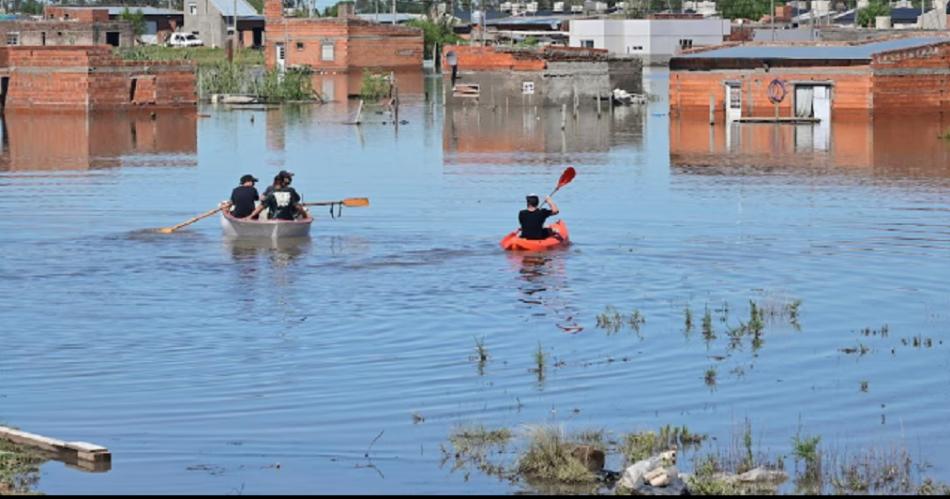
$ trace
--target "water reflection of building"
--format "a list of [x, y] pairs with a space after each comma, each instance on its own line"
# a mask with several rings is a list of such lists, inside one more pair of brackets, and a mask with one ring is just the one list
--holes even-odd
[[672, 166], [718, 166], [733, 167], [867, 169], [876, 174], [919, 176], [950, 176], [950, 144], [938, 138], [950, 125], [950, 117], [937, 113], [918, 115], [890, 115], [878, 113], [837, 116], [829, 123], [812, 125], [762, 124], [723, 124], [709, 125], [708, 118], [686, 116], [670, 117], [670, 160]]
[[[161, 166], [196, 166], [197, 126], [195, 112], [167, 111], [150, 112], [77, 112], [63, 113], [41, 112], [6, 112], [2, 118], [2, 150], [0, 154], [0, 171], [84, 169], [122, 166], [129, 163], [124, 157], [134, 155], [183, 155], [175, 160], [162, 159]], [[145, 161], [136, 163], [149, 164]]]
[[[624, 131], [626, 144], [641, 142], [646, 110], [639, 107], [617, 107], [612, 114], [605, 110], [600, 117], [593, 111], [579, 112], [577, 118], [567, 117], [565, 130], [561, 130], [561, 113], [559, 109], [539, 107], [514, 107], [456, 106], [446, 107], [443, 131], [443, 150], [446, 164], [491, 163], [519, 163], [537, 161], [564, 161], [563, 157], [549, 158], [547, 154], [577, 155], [606, 152], [610, 149], [616, 131]], [[588, 161], [604, 160], [603, 156], [593, 156]]]
[[[363, 72], [358, 70], [344, 72], [315, 73], [312, 77], [312, 87], [326, 100], [330, 101], [345, 102], [348, 98], [359, 96], [361, 92], [363, 76]], [[395, 77], [400, 96], [413, 95], [421, 95], [424, 91], [424, 73], [418, 69], [402, 69], [392, 71]], [[389, 73], [389, 70], [373, 70], [376, 72]]]

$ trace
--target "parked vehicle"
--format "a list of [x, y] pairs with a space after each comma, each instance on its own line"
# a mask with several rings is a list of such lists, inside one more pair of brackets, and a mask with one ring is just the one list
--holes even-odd
[[171, 47], [187, 47], [202, 46], [203, 42], [193, 33], [185, 33], [175, 32], [177, 33], [172, 33], [168, 40], [167, 45]]

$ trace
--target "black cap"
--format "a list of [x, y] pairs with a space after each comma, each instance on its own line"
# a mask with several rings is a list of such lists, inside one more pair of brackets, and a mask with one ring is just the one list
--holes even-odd
[[250, 181], [253, 182], [258, 182], [259, 180], [252, 175], [248, 174], [245, 175], [240, 178], [240, 182], [242, 184]]
[[278, 176], [282, 177], [286, 177], [289, 178], [294, 176], [294, 174], [295, 173], [284, 170], [281, 170], [278, 174]]

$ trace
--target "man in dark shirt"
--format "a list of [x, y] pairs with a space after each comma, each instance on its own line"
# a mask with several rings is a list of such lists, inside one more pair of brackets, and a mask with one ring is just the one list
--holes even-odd
[[519, 216], [519, 221], [521, 225], [521, 237], [525, 239], [534, 240], [540, 240], [557, 234], [544, 226], [545, 221], [548, 217], [559, 214], [559, 210], [549, 196], [544, 199], [551, 207], [551, 209], [538, 209], [539, 198], [536, 194], [531, 194], [526, 197], [527, 203], [527, 209], [520, 211]]
[[258, 198], [258, 192], [254, 186], [258, 179], [249, 174], [241, 177], [239, 186], [233, 189], [230, 199], [231, 209], [230, 214], [237, 218], [244, 218], [251, 214], [255, 209], [255, 203]]
[[[275, 177], [273, 184], [265, 189], [264, 193], [259, 197], [262, 202], [273, 190], [279, 186], [289, 187], [294, 173], [282, 169]], [[293, 188], [289, 189], [297, 193]]]
[[249, 217], [252, 218], [260, 213], [263, 209], [267, 208], [269, 212], [270, 218], [282, 220], [294, 220], [295, 215], [299, 212], [302, 216], [306, 216], [306, 212], [300, 204], [300, 197], [294, 189], [283, 184], [285, 178], [279, 173], [275, 178], [273, 187], [261, 203]]

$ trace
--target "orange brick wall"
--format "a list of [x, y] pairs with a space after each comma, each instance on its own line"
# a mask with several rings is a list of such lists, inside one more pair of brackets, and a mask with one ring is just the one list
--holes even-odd
[[[10, 80], [5, 107], [11, 109], [34, 108], [78, 109], [124, 108], [139, 105], [147, 105], [159, 107], [194, 107], [197, 102], [195, 86], [195, 68], [193, 63], [181, 61], [155, 62], [142, 63], [120, 60], [111, 55], [110, 47], [2, 47], [0, 60], [5, 59]], [[136, 89], [137, 97], [132, 95], [131, 78], [139, 78], [141, 86]]]
[[776, 78], [786, 82], [787, 96], [778, 106], [780, 116], [791, 116], [794, 97], [794, 81], [819, 81], [832, 83], [832, 111], [851, 111], [871, 108], [871, 73], [869, 66], [838, 67], [817, 68], [813, 71], [794, 69], [773, 68], [767, 73], [763, 70], [748, 71], [734, 70], [702, 71], [671, 71], [669, 87], [671, 111], [690, 113], [708, 112], [711, 95], [717, 113], [725, 113], [725, 82], [739, 81], [742, 85], [742, 116], [774, 116], [775, 107], [768, 98], [768, 85]]
[[875, 55], [872, 61], [874, 109], [886, 112], [928, 109], [945, 109], [950, 108], [950, 52], [950, 43]]
[[452, 67], [446, 62], [445, 57], [450, 51], [455, 53], [459, 71], [489, 71], [506, 70], [529, 71], [539, 71], [545, 69], [546, 63], [540, 56], [536, 58], [519, 58], [508, 52], [496, 52], [493, 47], [467, 46], [445, 46], [442, 51], [443, 55], [442, 67], [443, 71], [450, 72]]

